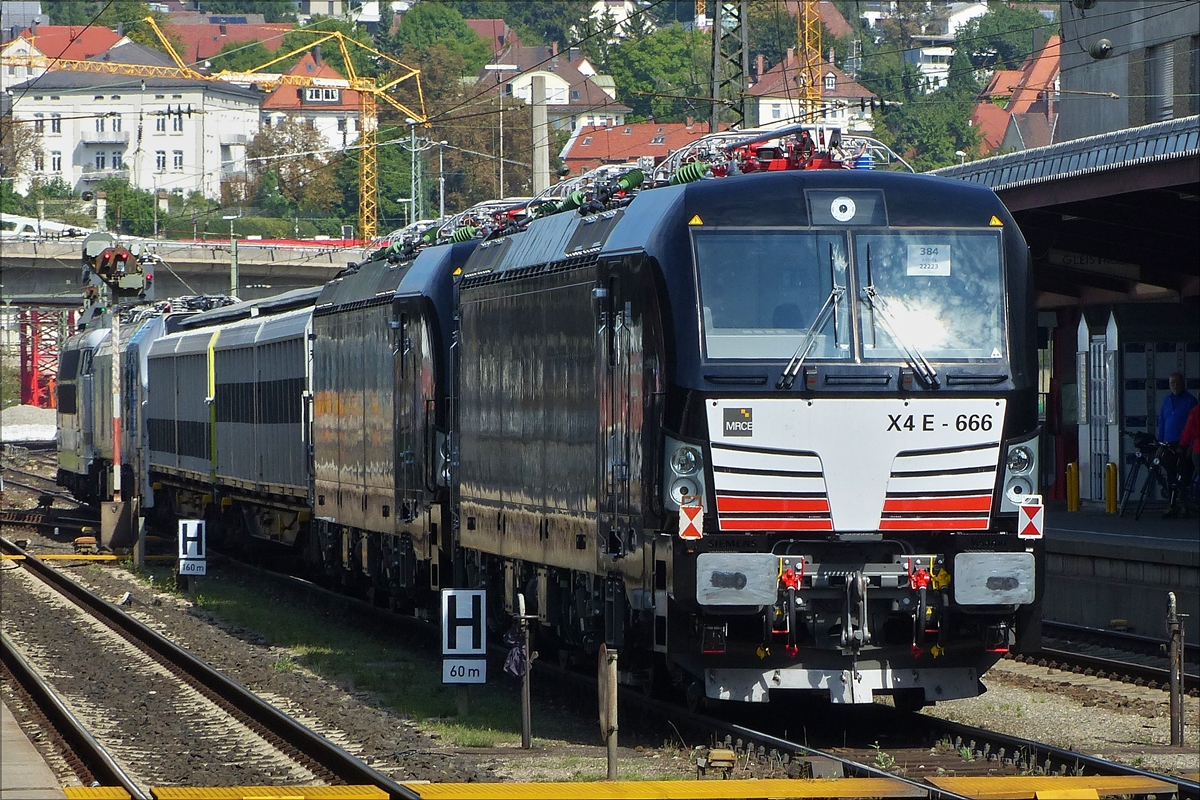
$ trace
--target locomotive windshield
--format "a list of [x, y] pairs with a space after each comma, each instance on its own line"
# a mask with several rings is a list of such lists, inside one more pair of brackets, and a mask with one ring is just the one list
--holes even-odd
[[[835, 284], [841, 289], [847, 286], [847, 243], [845, 233], [758, 229], [751, 231], [698, 231], [695, 240], [700, 279], [705, 347], [709, 359], [788, 359], [822, 316], [820, 312], [833, 293]], [[851, 357], [849, 313], [845, 297], [835, 298], [835, 311], [815, 333], [815, 343], [809, 357], [820, 359], [843, 359]]]
[[[908, 353], [935, 360], [1003, 359], [1006, 352], [1005, 304], [999, 231], [986, 230], [879, 229], [870, 233], [827, 230], [711, 229], [694, 231], [706, 359], [788, 359], [813, 336], [807, 360], [845, 360], [854, 356], [850, 313], [859, 314], [863, 359], [905, 360]], [[855, 262], [854, 275], [847, 274], [849, 261]], [[833, 305], [833, 313], [821, 313], [826, 304]]]
[[[857, 234], [854, 238], [864, 357], [868, 359], [902, 359], [905, 348], [935, 360], [1002, 359], [1005, 352], [1004, 300], [999, 233], [989, 231], [939, 230], [894, 230], [877, 234]], [[868, 286], [875, 288], [868, 298]]]

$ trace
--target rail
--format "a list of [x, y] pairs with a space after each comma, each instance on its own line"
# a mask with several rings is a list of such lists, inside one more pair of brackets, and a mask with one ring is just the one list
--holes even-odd
[[342, 749], [289, 717], [236, 682], [228, 678], [126, 613], [25, 552], [7, 539], [0, 538], [0, 554], [27, 556], [19, 562], [38, 577], [138, 644], [151, 650], [241, 713], [254, 720], [282, 741], [350, 784], [378, 786], [394, 800], [420, 800], [419, 795], [358, 760]]

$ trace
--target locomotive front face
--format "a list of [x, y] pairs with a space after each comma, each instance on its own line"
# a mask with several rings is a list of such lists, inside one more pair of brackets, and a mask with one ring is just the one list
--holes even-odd
[[836, 174], [810, 182], [790, 225], [778, 209], [750, 221], [724, 197], [706, 210], [702, 197], [683, 204], [691, 248], [695, 332], [676, 329], [680, 383], [689, 384], [675, 433], [665, 443], [661, 482], [666, 511], [679, 513], [673, 577], [674, 600], [695, 615], [680, 660], [702, 676], [711, 698], [762, 702], [772, 689], [821, 689], [840, 702], [869, 702], [875, 691], [931, 701], [978, 694], [978, 676], [1013, 643], [1018, 613], [1038, 600], [1035, 552], [1014, 532], [1017, 506], [1036, 490], [1037, 432], [1024, 333], [1026, 290], [1024, 244], [998, 202], [982, 198], [954, 207], [962, 192], [937, 181], [881, 176], [876, 186], [856, 176], [839, 187]]

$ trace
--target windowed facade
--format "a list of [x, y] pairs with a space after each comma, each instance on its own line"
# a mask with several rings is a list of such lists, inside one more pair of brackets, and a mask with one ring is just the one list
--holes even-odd
[[340, 99], [340, 90], [335, 88], [317, 87], [310, 87], [305, 90], [305, 102], [337, 103]]
[[771, 119], [777, 120], [782, 118], [782, 109], [781, 104], [777, 103], [773, 103], [771, 106]]
[[155, 158], [155, 162], [156, 170], [161, 172], [166, 170], [167, 159], [165, 151], [156, 151]]
[[60, 151], [51, 151], [51, 171], [55, 173], [62, 173], [62, 155]]
[[107, 155], [103, 152], [99, 152], [95, 154], [94, 161], [95, 170], [105, 170], [107, 167]]
[[116, 115], [111, 118], [112, 122], [112, 131], [116, 132], [120, 132], [122, 129], [122, 119], [120, 115]]
[[172, 117], [172, 132], [183, 132], [183, 116], [177, 114]]
[[123, 157], [123, 151], [112, 151], [111, 155], [112, 157], [112, 165], [114, 169], [120, 169], [124, 168]]
[[34, 132], [39, 134], [44, 133], [45, 125], [44, 115], [40, 113], [34, 115]]
[[35, 172], [43, 172], [45, 169], [45, 159], [44, 154], [40, 151], [36, 151], [33, 156], [33, 167]]
[[183, 151], [179, 150], [175, 150], [173, 153], [173, 168], [176, 170], [183, 170], [184, 158]]
[[158, 116], [155, 120], [155, 132], [166, 132], [166, 116]]
[[106, 129], [106, 118], [102, 116], [97, 116], [94, 121], [94, 127], [96, 132], [104, 132]]
[[60, 114], [52, 114], [50, 121], [50, 130], [52, 134], [61, 134], [62, 130], [62, 120]]
[[832, 91], [836, 89], [836, 78], [834, 74], [830, 73], [824, 77], [824, 89], [827, 91]]

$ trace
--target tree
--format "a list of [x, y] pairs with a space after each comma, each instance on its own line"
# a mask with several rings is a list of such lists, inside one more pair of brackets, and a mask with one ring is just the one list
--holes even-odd
[[95, 3], [98, 13], [94, 25], [113, 29], [122, 28], [130, 40], [142, 45], [166, 52], [156, 33], [143, 20], [150, 16], [166, 35], [177, 52], [183, 51], [182, 40], [168, 32], [166, 28], [167, 15], [159, 11], [152, 11], [148, 3], [141, 0], [115, 0], [111, 4]]
[[[251, 193], [257, 204], [266, 203], [273, 206], [272, 211], [277, 212], [293, 209], [308, 210], [323, 210], [332, 207], [336, 201], [334, 172], [329, 166], [328, 145], [323, 136], [306, 122], [296, 118], [289, 118], [279, 127], [263, 127], [247, 147], [247, 158], [251, 165]], [[279, 198], [286, 202], [286, 206], [279, 206]], [[278, 198], [273, 192], [277, 188]]]
[[956, 46], [969, 52], [971, 61], [975, 67], [992, 67], [1007, 69], [1017, 69], [1026, 58], [1033, 53], [1035, 37], [1040, 36], [1043, 42], [1053, 30], [1057, 23], [1047, 19], [1033, 8], [1017, 4], [995, 3], [990, 5], [987, 13], [968, 22], [956, 34]]
[[590, 13], [593, 3], [589, 0], [509, 0], [505, 2], [483, 2], [447, 2], [443, 4], [455, 8], [466, 19], [502, 18], [516, 31], [522, 43], [527, 46], [557, 42], [564, 46], [573, 42], [572, 33]]
[[258, 40], [247, 43], [243, 42], [229, 42], [214, 56], [210, 59], [212, 72], [224, 71], [239, 72], [249, 71], [272, 60], [272, 53]]
[[[337, 31], [364, 46], [374, 48], [374, 44], [366, 30], [338, 18], [314, 15], [310, 23], [302, 28], [295, 29], [284, 35], [280, 49], [275, 55], [280, 55], [312, 46], [321, 34]], [[356, 73], [359, 77], [375, 77], [379, 71], [378, 59], [369, 51], [350, 43], [347, 48]], [[334, 41], [327, 41], [322, 48], [322, 59], [343, 76], [347, 76], [348, 72], [339, 48]], [[284, 71], [297, 63], [302, 56], [298, 55], [279, 63], [273, 69]]]
[[618, 44], [610, 60], [610, 67], [620, 101], [633, 109], [631, 116], [666, 121], [682, 121], [689, 113], [698, 116], [707, 114], [707, 102], [685, 99], [680, 96], [708, 96], [711, 66], [711, 37], [705, 32], [687, 29], [680, 25], [669, 25], [642, 39], [624, 41]]
[[216, 15], [233, 15], [262, 13], [267, 23], [296, 21], [295, 3], [288, 0], [205, 0], [199, 4], [204, 12]]
[[0, 117], [0, 180], [10, 184], [25, 177], [34, 166], [35, 156], [42, 150], [42, 137], [28, 121], [16, 120], [10, 113]]
[[99, 182], [96, 187], [96, 191], [104, 191], [107, 195], [107, 223], [109, 230], [136, 236], [153, 236], [156, 199], [154, 193], [134, 188], [126, 178], [110, 177]]
[[438, 45], [461, 57], [466, 73], [475, 74], [491, 57], [491, 46], [465, 23], [460, 13], [450, 6], [433, 3], [419, 3], [404, 14], [395, 35], [390, 38], [388, 53], [401, 60], [412, 59], [433, 46]]
[[43, 11], [47, 16], [49, 24], [59, 26], [83, 26], [90, 23], [100, 8], [97, 3], [84, 0], [59, 0], [56, 2], [43, 4]]

